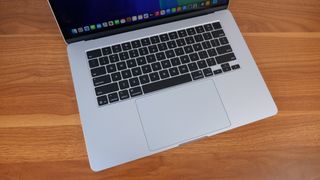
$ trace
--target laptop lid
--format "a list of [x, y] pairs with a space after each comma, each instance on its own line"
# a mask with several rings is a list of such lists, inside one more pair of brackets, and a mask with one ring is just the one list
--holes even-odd
[[215, 11], [227, 8], [229, 0], [106, 0], [49, 0], [50, 5], [58, 23], [66, 42], [69, 43], [85, 40], [89, 40], [124, 32], [138, 29], [174, 21], [215, 12]]

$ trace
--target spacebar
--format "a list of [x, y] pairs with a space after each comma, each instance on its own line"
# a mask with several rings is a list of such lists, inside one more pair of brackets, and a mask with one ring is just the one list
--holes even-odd
[[148, 93], [156, 91], [162, 89], [170, 87], [181, 84], [186, 83], [192, 81], [191, 75], [190, 74], [187, 74], [179, 76], [175, 77], [172, 77], [169, 79], [164, 80], [148, 84], [142, 86], [144, 93]]

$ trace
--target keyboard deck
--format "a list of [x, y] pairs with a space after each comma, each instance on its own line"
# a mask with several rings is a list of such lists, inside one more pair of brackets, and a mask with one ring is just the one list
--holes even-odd
[[236, 63], [230, 64], [236, 60], [235, 56], [227, 38], [219, 22], [215, 22], [184, 29], [131, 41], [102, 48], [88, 51], [87, 56], [95, 90], [98, 105], [101, 106], [125, 100], [170, 87], [189, 82], [212, 76], [239, 69], [240, 65]]

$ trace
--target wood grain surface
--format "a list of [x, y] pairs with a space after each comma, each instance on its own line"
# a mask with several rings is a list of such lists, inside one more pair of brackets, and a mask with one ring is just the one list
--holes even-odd
[[233, 0], [230, 7], [278, 106], [280, 112], [277, 116], [174, 149], [98, 173], [93, 173], [89, 167], [82, 133], [65, 45], [45, 0], [0, 0], [0, 180], [19, 179], [168, 179], [300, 179], [320, 179], [320, 0], [303, 1], [299, 0], [256, 0]]

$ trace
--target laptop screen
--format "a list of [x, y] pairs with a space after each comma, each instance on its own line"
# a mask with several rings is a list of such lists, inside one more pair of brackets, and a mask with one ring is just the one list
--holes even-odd
[[61, 30], [66, 40], [80, 37], [88, 35], [136, 25], [137, 24], [141, 24], [159, 19], [163, 19], [188, 13], [225, 5], [227, 5], [228, 0], [49, 0], [51, 6], [58, 22]]

